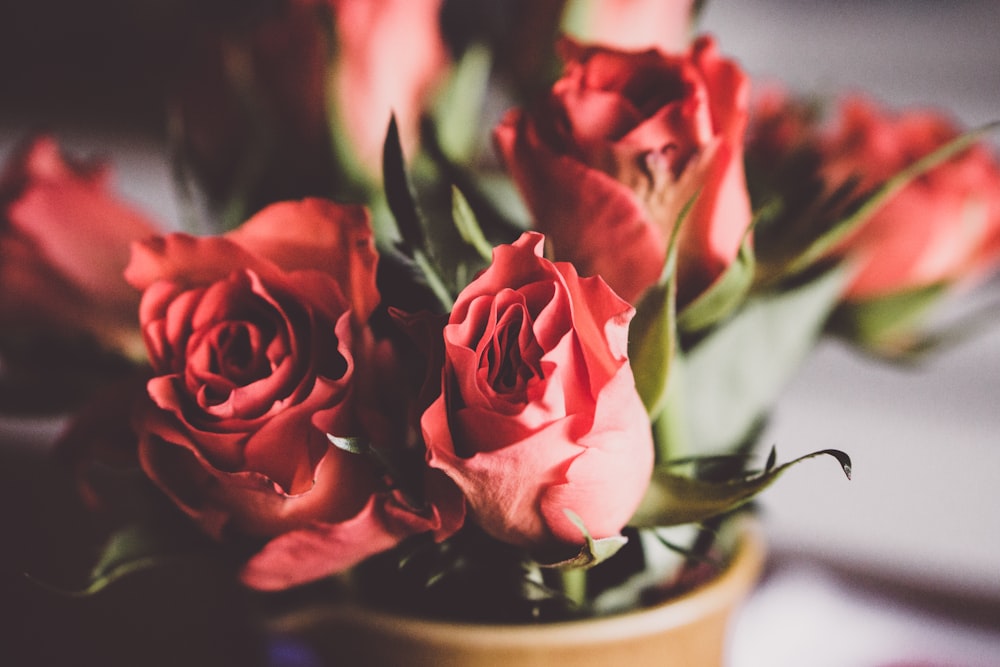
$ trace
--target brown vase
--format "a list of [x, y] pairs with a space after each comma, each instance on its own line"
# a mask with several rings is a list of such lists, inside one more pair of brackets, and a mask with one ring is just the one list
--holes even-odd
[[719, 575], [694, 590], [656, 606], [600, 618], [535, 625], [486, 625], [435, 621], [406, 617], [349, 605], [332, 605], [296, 610], [270, 622], [270, 631], [304, 641], [331, 665], [350, 667], [493, 667], [513, 665], [520, 667], [606, 667], [617, 664], [632, 667], [722, 667], [728, 624], [735, 609], [751, 591], [762, 569], [765, 553], [763, 538], [752, 524], [745, 529], [728, 567]]

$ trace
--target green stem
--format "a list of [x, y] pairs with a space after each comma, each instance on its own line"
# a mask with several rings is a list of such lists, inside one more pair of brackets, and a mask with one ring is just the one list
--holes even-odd
[[560, 571], [563, 593], [574, 605], [577, 609], [581, 609], [586, 606], [587, 598], [587, 570], [583, 568], [568, 568]]

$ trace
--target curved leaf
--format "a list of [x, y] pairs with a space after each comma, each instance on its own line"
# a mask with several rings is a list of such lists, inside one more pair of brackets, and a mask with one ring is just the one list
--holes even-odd
[[815, 344], [849, 277], [848, 267], [838, 267], [794, 289], [756, 295], [747, 300], [722, 326], [712, 331], [685, 353], [679, 352], [672, 361], [667, 405], [656, 425], [659, 451], [670, 458], [731, 452], [765, 416]]
[[629, 354], [638, 392], [651, 419], [655, 419], [665, 406], [668, 394], [668, 382], [670, 366], [675, 353], [677, 336], [676, 305], [677, 284], [676, 277], [679, 231], [697, 199], [697, 192], [684, 206], [675, 222], [660, 278], [656, 284], [648, 290], [636, 308], [636, 314], [630, 326]]
[[641, 528], [661, 527], [699, 522], [736, 509], [747, 502], [778, 479], [789, 468], [805, 460], [824, 455], [832, 456], [839, 462], [846, 476], [850, 479], [852, 470], [850, 457], [840, 450], [828, 449], [811, 453], [775, 467], [773, 450], [764, 470], [751, 476], [723, 482], [702, 480], [672, 472], [669, 466], [662, 466], [655, 471], [650, 487], [641, 505], [629, 525]]
[[396, 119], [392, 114], [383, 147], [383, 177], [385, 196], [403, 242], [406, 254], [412, 256], [413, 250], [424, 247], [424, 237], [423, 226], [418, 209], [416, 199], [407, 172]]
[[647, 293], [630, 326], [630, 362], [634, 375], [637, 390], [652, 420], [662, 412], [667, 398], [669, 372], [676, 346], [676, 282], [671, 277], [665, 285], [652, 287]]
[[452, 186], [452, 216], [454, 223], [462, 238], [465, 242], [476, 250], [482, 259], [488, 262], [492, 259], [492, 246], [486, 238], [471, 207], [463, 194], [456, 186]]
[[138, 522], [125, 525], [112, 534], [106, 544], [99, 559], [82, 588], [68, 589], [50, 584], [28, 575], [29, 579], [41, 587], [58, 595], [70, 597], [87, 597], [100, 592], [113, 584], [135, 573], [171, 564], [197, 555], [196, 546], [188, 539], [166, 526]]

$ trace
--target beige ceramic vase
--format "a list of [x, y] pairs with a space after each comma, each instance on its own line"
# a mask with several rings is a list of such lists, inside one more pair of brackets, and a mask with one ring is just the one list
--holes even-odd
[[491, 625], [430, 621], [348, 606], [327, 606], [296, 611], [273, 621], [270, 630], [303, 640], [331, 665], [354, 667], [601, 667], [624, 665], [628, 667], [722, 667], [728, 627], [733, 612], [754, 587], [764, 562], [765, 548], [758, 530], [752, 526], [744, 532], [729, 566], [718, 576], [690, 592], [656, 606], [601, 618], [536, 625]]

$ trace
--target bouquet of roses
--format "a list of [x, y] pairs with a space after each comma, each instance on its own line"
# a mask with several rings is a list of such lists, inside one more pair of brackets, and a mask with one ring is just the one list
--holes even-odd
[[[171, 232], [115, 197], [103, 165], [66, 160], [51, 137], [37, 137], [12, 158], [0, 182], [1, 313], [6, 381], [31, 374], [32, 351], [64, 340], [67, 350], [101, 350], [103, 373], [82, 353], [89, 400], [63, 436], [60, 453], [77, 468], [84, 497], [97, 506], [124, 506], [107, 470], [136, 469], [152, 498], [115, 533], [86, 587], [95, 591], [184, 548], [222, 554], [245, 585], [268, 592], [298, 587], [347, 572], [365, 599], [419, 613], [507, 620], [574, 617], [637, 604], [653, 570], [660, 592], [687, 587], [721, 551], [711, 546], [733, 515], [791, 466], [753, 449], [770, 407], [818, 338], [834, 333], [875, 354], [898, 359], [922, 353], [935, 339], [920, 317], [951, 286], [985, 274], [1000, 258], [1000, 169], [986, 146], [935, 112], [892, 113], [858, 97], [824, 115], [821, 105], [783, 92], [755, 93], [747, 76], [710, 36], [692, 37], [693, 3], [517, 2], [516, 27], [500, 32], [468, 8], [435, 0], [378, 2], [282, 2], [230, 24], [204, 24], [192, 63], [174, 86], [170, 117], [180, 189], [194, 218], [214, 221], [215, 234]], [[512, 109], [489, 123], [491, 106], [510, 100]], [[839, 464], [850, 474], [847, 454], [825, 449]], [[631, 590], [623, 604], [602, 593]]]

